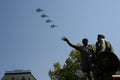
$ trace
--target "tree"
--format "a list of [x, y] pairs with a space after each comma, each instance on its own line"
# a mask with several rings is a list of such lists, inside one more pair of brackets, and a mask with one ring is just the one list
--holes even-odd
[[76, 50], [72, 50], [70, 54], [69, 55], [69, 56], [66, 60], [64, 65], [63, 66], [62, 68], [59, 62], [57, 62], [52, 66], [54, 66], [54, 70], [50, 70], [49, 73], [49, 77], [50, 75], [51, 80], [86, 80], [87, 76], [86, 78], [86, 74], [83, 73], [81, 69], [81, 64], [80, 66], [81, 62], [80, 64], [81, 60], [80, 52]]

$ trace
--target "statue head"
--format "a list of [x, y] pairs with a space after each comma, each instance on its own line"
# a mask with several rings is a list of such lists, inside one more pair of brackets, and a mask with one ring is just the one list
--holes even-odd
[[97, 38], [98, 42], [100, 39], [105, 39], [105, 36], [102, 34], [98, 34]]
[[88, 45], [88, 39], [86, 38], [84, 38], [83, 37], [82, 42], [84, 46]]

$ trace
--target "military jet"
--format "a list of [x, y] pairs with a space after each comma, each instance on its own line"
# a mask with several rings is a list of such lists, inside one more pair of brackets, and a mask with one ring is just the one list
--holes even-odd
[[53, 22], [52, 20], [48, 19], [47, 18], [46, 23]]
[[42, 18], [47, 17], [49, 16], [45, 14], [45, 13], [41, 15]]
[[50, 27], [52, 28], [57, 27], [56, 25], [52, 24]]
[[40, 12], [45, 11], [43, 9], [39, 8], [35, 10], [37, 11], [35, 12]]

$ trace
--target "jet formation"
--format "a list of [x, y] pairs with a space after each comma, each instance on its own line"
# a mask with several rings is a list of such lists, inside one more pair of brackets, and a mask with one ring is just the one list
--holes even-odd
[[43, 9], [39, 8], [38, 9], [37, 7], [36, 12], [41, 13], [42, 13], [41, 16], [41, 18], [46, 18], [46, 22], [45, 20], [46, 23], [51, 23], [50, 27], [52, 28], [57, 27], [53, 22], [50, 18], [49, 20], [49, 17], [45, 12]]

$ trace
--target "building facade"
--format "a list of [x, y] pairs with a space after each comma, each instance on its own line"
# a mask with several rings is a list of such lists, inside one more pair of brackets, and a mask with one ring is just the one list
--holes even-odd
[[36, 79], [32, 74], [30, 70], [15, 70], [11, 71], [6, 71], [4, 75], [1, 80], [36, 80]]

